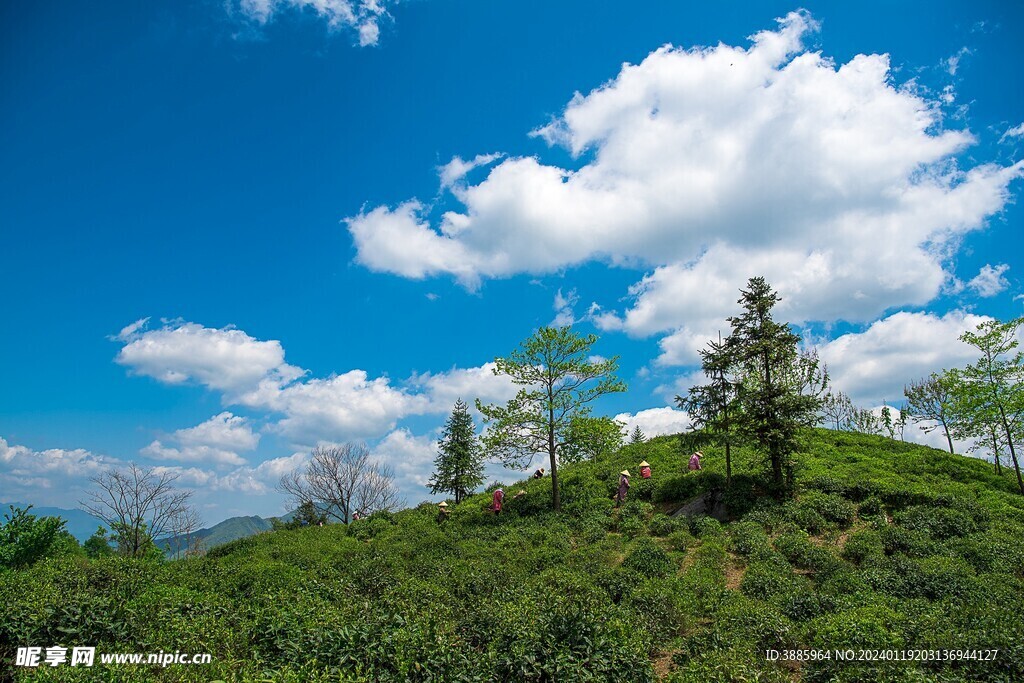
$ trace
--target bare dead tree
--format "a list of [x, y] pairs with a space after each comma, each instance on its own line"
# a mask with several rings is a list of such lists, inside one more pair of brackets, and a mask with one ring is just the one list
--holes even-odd
[[282, 478], [278, 486], [279, 491], [289, 495], [296, 506], [300, 506], [304, 503], [312, 503], [343, 524], [349, 522], [353, 513], [364, 516], [380, 510], [391, 510], [397, 508], [401, 501], [393, 483], [394, 475], [390, 467], [372, 460], [368, 449], [362, 444], [345, 443], [337, 446], [319, 446], [312, 451], [310, 461], [304, 468], [293, 471]]
[[170, 541], [173, 545], [173, 556], [177, 558], [183, 555], [188, 556], [199, 554], [200, 538], [194, 534], [201, 528], [201, 519], [199, 514], [192, 506], [183, 509], [179, 515], [169, 524], [169, 530], [172, 535]]
[[117, 540], [119, 552], [132, 557], [144, 554], [148, 541], [165, 537], [172, 533], [190, 508], [189, 501], [193, 492], [175, 489], [174, 484], [180, 474], [154, 468], [140, 468], [133, 463], [125, 470], [110, 469], [90, 479], [96, 488], [87, 494], [87, 499], [79, 502], [82, 508], [108, 525]]

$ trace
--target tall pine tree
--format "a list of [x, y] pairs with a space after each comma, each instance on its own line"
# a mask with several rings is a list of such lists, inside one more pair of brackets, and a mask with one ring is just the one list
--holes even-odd
[[427, 486], [432, 493], [452, 493], [457, 504], [469, 495], [484, 481], [483, 468], [484, 455], [475, 432], [475, 424], [466, 404], [460, 398], [454, 406], [452, 413], [446, 422], [442, 436], [438, 443], [438, 454], [435, 460], [435, 471]]
[[801, 353], [798, 347], [799, 337], [791, 331], [788, 324], [776, 322], [772, 316], [772, 309], [781, 299], [761, 276], [750, 279], [738, 302], [743, 306], [743, 313], [728, 319], [733, 329], [724, 346], [725, 354], [740, 380], [735, 402], [743, 417], [737, 426], [738, 433], [765, 454], [771, 483], [779, 495], [793, 486], [793, 473], [790, 457], [797, 447], [797, 440], [801, 430], [820, 421], [818, 413], [828, 381], [827, 373], [814, 353]]

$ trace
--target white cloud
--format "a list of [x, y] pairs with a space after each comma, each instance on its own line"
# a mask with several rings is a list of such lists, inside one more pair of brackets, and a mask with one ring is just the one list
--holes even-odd
[[436, 448], [437, 440], [430, 436], [416, 436], [406, 429], [398, 429], [388, 434], [372, 449], [371, 454], [375, 459], [392, 467], [396, 476], [396, 484], [402, 492], [411, 495], [413, 499], [428, 497], [427, 485], [433, 469], [433, 463], [437, 453]]
[[948, 58], [942, 61], [942, 65], [946, 71], [951, 76], [955, 76], [959, 68], [961, 60], [965, 57], [971, 55], [972, 51], [968, 47], [963, 47]]
[[828, 366], [833, 386], [849, 395], [858, 405], [874, 405], [881, 401], [898, 402], [902, 400], [904, 386], [910, 382], [947, 368], [960, 367], [977, 360], [977, 351], [957, 338], [964, 332], [973, 329], [988, 318], [960, 311], [952, 311], [941, 317], [931, 313], [897, 313], [871, 324], [864, 332], [845, 334], [819, 347], [819, 356]]
[[[266, 429], [292, 439], [295, 444], [377, 438], [394, 429], [401, 419], [414, 415], [447, 413], [458, 397], [472, 405], [476, 397], [486, 402], [503, 401], [514, 395], [516, 389], [506, 377], [493, 375], [494, 362], [473, 368], [453, 368], [447, 372], [415, 374], [402, 386], [395, 386], [387, 376], [371, 378], [365, 370], [355, 369], [325, 378], [302, 378], [307, 371], [284, 362], [284, 350], [278, 341], [260, 341], [235, 328], [213, 329], [194, 323], [174, 322], [155, 330], [145, 330], [145, 320], [126, 327], [116, 339], [124, 344], [116, 360], [133, 371], [172, 385], [191, 380], [222, 393], [222, 402], [264, 412], [272, 418]], [[170, 446], [158, 439], [144, 449], [143, 454], [155, 458], [234, 465], [245, 463], [237, 453], [254, 448], [258, 439], [244, 419], [225, 412], [200, 426], [180, 430], [170, 437]]]
[[458, 156], [453, 157], [450, 162], [439, 169], [441, 189], [454, 189], [457, 195], [461, 182], [469, 172], [476, 168], [487, 165], [499, 159], [505, 155], [498, 153], [476, 155], [472, 160], [467, 161]]
[[115, 361], [128, 367], [136, 374], [149, 376], [169, 385], [195, 381], [211, 389], [223, 392], [229, 402], [240, 393], [255, 390], [263, 381], [280, 386], [303, 375], [302, 369], [284, 363], [284, 349], [278, 341], [258, 341], [240, 330], [229, 328], [215, 329], [180, 321], [166, 322], [160, 329], [146, 330], [147, 318], [136, 322], [123, 329], [116, 339], [124, 344]]
[[991, 297], [1003, 291], [1009, 286], [1009, 281], [1004, 277], [1004, 273], [1010, 268], [1007, 264], [1001, 264], [994, 266], [987, 264], [980, 269], [979, 274], [967, 283], [967, 286], [972, 289], [981, 297]]
[[634, 414], [626, 413], [621, 413], [615, 416], [615, 420], [625, 423], [624, 432], [628, 436], [638, 425], [646, 437], [675, 434], [686, 431], [691, 425], [688, 413], [669, 407], [661, 407], [642, 410]]
[[1018, 138], [1024, 136], [1024, 122], [1014, 127], [1007, 129], [1001, 137], [999, 142], [1003, 142], [1011, 138]]
[[562, 291], [560, 288], [554, 297], [553, 307], [556, 313], [555, 318], [551, 321], [550, 325], [556, 327], [572, 326], [576, 321], [573, 308], [578, 302], [578, 297], [575, 289], [569, 291], [568, 295], [563, 295]]
[[408, 415], [427, 412], [430, 404], [426, 397], [413, 395], [391, 385], [387, 376], [370, 379], [364, 370], [351, 371], [324, 379], [312, 379], [282, 388], [272, 388], [243, 397], [247, 405], [285, 414], [271, 429], [299, 441], [322, 440], [343, 440], [375, 437], [393, 428], [398, 420]]
[[166, 446], [159, 440], [155, 440], [139, 452], [143, 455], [155, 459], [221, 465], [244, 465], [246, 461], [238, 453], [256, 449], [260, 439], [259, 435], [253, 432], [245, 418], [236, 416], [229, 412], [223, 412], [194, 427], [177, 430], [168, 438], [176, 447]]
[[893, 83], [887, 55], [858, 55], [842, 65], [804, 47], [804, 39], [817, 25], [806, 13], [791, 13], [776, 31], [758, 32], [749, 48], [720, 45], [708, 48], [661, 47], [637, 65], [625, 65], [614, 79], [586, 95], [577, 94], [557, 119], [535, 133], [584, 160], [578, 171], [558, 168], [535, 158], [505, 158], [480, 183], [463, 186], [457, 196], [464, 206], [433, 221], [418, 201], [374, 208], [347, 220], [362, 265], [416, 279], [448, 273], [471, 289], [484, 278], [555, 271], [596, 259], [614, 265], [650, 265], [655, 269], [632, 288], [633, 303], [622, 314], [594, 309], [594, 321], [605, 329], [621, 329], [632, 335], [679, 334], [663, 344], [662, 364], [690, 363], [700, 339], [710, 338], [734, 308], [739, 289], [751, 275], [764, 275], [786, 297], [781, 308], [792, 322], [836, 320], [867, 322], [895, 307], [924, 305], [936, 297], [951, 275], [944, 266], [967, 232], [979, 229], [1009, 201], [1009, 184], [1021, 175], [1024, 164], [962, 167], [957, 155], [976, 142], [970, 130], [944, 129], [940, 101]]
[[240, 13], [245, 18], [261, 26], [271, 22], [277, 16], [289, 11], [302, 12], [310, 12], [327, 23], [328, 29], [334, 31], [345, 29], [354, 29], [360, 46], [377, 45], [379, 38], [381, 20], [389, 16], [387, 7], [397, 4], [397, 0], [229, 0], [229, 8]]
[[10, 444], [0, 436], [0, 490], [8, 501], [20, 501], [40, 505], [54, 505], [65, 506], [90, 486], [89, 478], [97, 475], [109, 468], [123, 465], [120, 460], [81, 449], [66, 449], [56, 448], [39, 451], [22, 445]]
[[453, 368], [449, 371], [438, 373], [425, 373], [414, 375], [409, 381], [410, 385], [421, 390], [422, 394], [428, 397], [430, 405], [430, 413], [449, 413], [456, 401], [460, 398], [472, 408], [477, 397], [484, 403], [504, 402], [512, 398], [518, 392], [518, 387], [511, 382], [507, 376], [494, 374], [496, 364], [491, 361], [480, 366], [471, 368]]

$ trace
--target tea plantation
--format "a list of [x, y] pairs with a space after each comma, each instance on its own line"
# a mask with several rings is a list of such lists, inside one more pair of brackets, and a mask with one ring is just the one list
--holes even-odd
[[[341, 525], [270, 532], [215, 548], [204, 557], [161, 563], [117, 559], [52, 558], [25, 570], [0, 572], [0, 679], [21, 681], [626, 681], [824, 681], [1024, 681], [1024, 501], [1009, 474], [999, 478], [985, 462], [874, 436], [815, 430], [798, 458], [796, 499], [781, 504], [760, 493], [754, 453], [734, 450], [733, 486], [725, 492], [722, 454], [709, 448], [703, 472], [688, 473], [676, 437], [665, 437], [626, 447], [605, 461], [564, 468], [562, 514], [551, 513], [549, 479], [507, 485], [507, 510], [497, 517], [484, 511], [489, 494], [472, 495], [439, 524], [434, 504]], [[209, 652], [210, 665], [54, 667], [12, 667], [16, 647], [95, 645], [98, 652]], [[846, 661], [767, 661], [766, 650], [998, 650], [994, 660]], [[731, 522], [721, 523], [710, 517], [673, 518], [666, 514], [707, 491], [720, 491]], [[643, 461], [653, 464], [653, 478], [634, 481], [627, 504], [615, 510], [611, 499], [618, 471]]]

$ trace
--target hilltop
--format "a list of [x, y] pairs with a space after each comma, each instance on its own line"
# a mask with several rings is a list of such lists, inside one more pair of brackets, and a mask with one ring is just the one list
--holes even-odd
[[[485, 513], [489, 492], [472, 495], [439, 524], [432, 504], [353, 523], [262, 534], [216, 548], [203, 557], [159, 564], [121, 559], [51, 558], [26, 571], [0, 573], [0, 599], [11, 608], [0, 618], [0, 656], [8, 658], [13, 644], [95, 644], [100, 651], [154, 651], [211, 652], [212, 666], [158, 669], [110, 668], [108, 680], [443, 681], [1008, 681], [1024, 679], [1024, 498], [1014, 493], [1014, 483], [981, 461], [875, 436], [814, 429], [798, 458], [798, 497], [780, 504], [764, 494], [755, 473], [762, 467], [754, 452], [734, 448], [734, 484], [726, 490], [720, 452], [706, 448], [705, 471], [688, 474], [677, 438], [663, 437], [623, 448], [605, 461], [563, 467], [563, 513], [551, 513], [549, 479], [512, 483], [502, 516]], [[767, 662], [764, 651], [808, 648], [916, 650], [950, 649], [999, 650], [994, 659], [897, 662]], [[611, 499], [619, 469], [635, 470], [642, 459], [654, 466], [651, 480], [634, 478], [628, 503], [616, 510]], [[725, 504], [725, 523], [704, 515], [672, 517], [686, 502], [713, 491]], [[50, 680], [58, 671], [21, 669], [22, 680]], [[63, 668], [60, 680], [87, 680], [94, 671]]]

